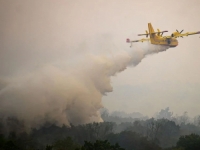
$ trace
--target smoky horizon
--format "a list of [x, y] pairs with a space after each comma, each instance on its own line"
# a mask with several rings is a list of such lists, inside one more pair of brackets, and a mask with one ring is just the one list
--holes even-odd
[[[0, 117], [5, 119], [11, 116], [23, 120], [27, 129], [42, 126], [46, 121], [60, 126], [64, 124], [69, 125], [71, 123], [75, 125], [103, 121], [100, 112], [100, 108], [106, 108], [111, 111], [122, 111], [126, 113], [139, 112], [145, 116], [152, 117], [160, 110], [169, 107], [171, 111], [179, 116], [187, 112], [188, 116], [194, 118], [200, 114], [199, 103], [200, 95], [199, 91], [200, 87], [200, 71], [199, 64], [200, 52], [198, 48], [200, 46], [198, 34], [182, 38], [177, 38], [179, 45], [173, 49], [166, 46], [154, 45], [147, 42], [133, 44], [131, 48], [129, 44], [126, 43], [126, 39], [137, 40], [141, 38], [136, 35], [145, 33], [150, 21], [155, 31], [159, 28], [161, 31], [168, 30], [164, 35], [168, 35], [178, 29], [178, 31], [191, 32], [199, 31], [200, 20], [197, 15], [199, 12], [197, 5], [200, 2], [192, 3], [188, 1], [168, 1], [175, 4], [169, 7], [167, 12], [161, 10], [166, 8], [166, 4], [156, 0], [149, 2], [147, 0], [141, 1], [122, 0], [112, 1], [99, 0], [95, 1], [90, 0], [84, 1], [79, 0], [75, 2], [68, 0], [45, 0], [41, 1], [21, 0], [12, 1], [10, 0], [0, 0]], [[188, 6], [194, 8], [183, 12], [183, 8]]]

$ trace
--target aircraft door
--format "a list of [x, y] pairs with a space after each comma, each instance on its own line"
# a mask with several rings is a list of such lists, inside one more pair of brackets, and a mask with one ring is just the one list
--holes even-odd
[[167, 39], [167, 43], [170, 44], [171, 42], [171, 40], [169, 39]]

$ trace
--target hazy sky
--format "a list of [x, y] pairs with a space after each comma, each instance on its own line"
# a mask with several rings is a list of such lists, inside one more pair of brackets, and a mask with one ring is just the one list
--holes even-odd
[[[98, 55], [112, 55], [120, 51], [128, 51], [138, 49], [143, 49], [148, 44], [140, 43], [136, 43], [131, 49], [125, 41], [128, 37], [132, 39], [139, 39], [137, 33], [144, 33], [147, 28], [147, 23], [151, 22], [155, 30], [157, 29], [170, 31], [164, 35], [170, 34], [177, 29], [180, 31], [184, 28], [184, 32], [200, 31], [200, 8], [200, 0], [194, 0], [190, 1], [186, 0], [122, 0], [43, 0], [0, 0], [0, 74], [1, 78], [6, 78], [30, 73], [37, 68], [47, 64], [55, 64], [59, 62], [72, 63], [79, 63], [79, 59], [85, 54], [92, 53]], [[168, 107], [176, 114], [181, 114], [186, 110], [190, 116], [200, 115], [200, 77], [200, 39], [198, 34], [190, 37], [178, 38], [179, 45], [164, 52], [148, 56], [142, 60], [142, 62], [135, 67], [129, 67], [125, 70], [112, 78], [113, 92], [109, 93], [103, 97], [103, 106], [112, 111], [116, 110], [128, 112], [140, 112], [151, 117], [158, 110]], [[0, 86], [3, 87], [3, 81]]]

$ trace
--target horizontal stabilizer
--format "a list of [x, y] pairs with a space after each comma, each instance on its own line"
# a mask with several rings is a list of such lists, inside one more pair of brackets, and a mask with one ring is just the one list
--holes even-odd
[[137, 42], [141, 41], [139, 40], [130, 41], [130, 40], [128, 37], [126, 40], [127, 43]]
[[139, 42], [141, 40], [133, 40], [135, 41], [130, 41], [133, 42]]
[[135, 42], [140, 42], [149, 41], [150, 39], [149, 38], [145, 39], [136, 40], [132, 41], [128, 38], [126, 40], [127, 43], [131, 43], [131, 46], [129, 47], [132, 47], [132, 43]]

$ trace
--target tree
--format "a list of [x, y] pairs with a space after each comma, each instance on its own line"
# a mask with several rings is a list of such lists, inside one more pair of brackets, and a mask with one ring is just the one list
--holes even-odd
[[164, 148], [172, 146], [175, 146], [177, 141], [178, 141], [178, 139], [180, 135], [180, 126], [175, 124], [175, 122], [165, 119], [161, 119], [157, 120], [161, 125], [157, 138], [159, 139], [159, 145], [163, 147]]
[[110, 143], [111, 141], [111, 144], [115, 143], [119, 143], [119, 145], [127, 150], [161, 150], [161, 148], [159, 146], [152, 142], [147, 140], [147, 138], [142, 136], [137, 133], [129, 131], [123, 131], [123, 132], [116, 134], [112, 134], [114, 133], [110, 134], [107, 138]]
[[0, 150], [3, 150], [3, 148], [5, 145], [6, 141], [5, 137], [1, 134], [0, 135]]
[[66, 137], [68, 138], [63, 138], [65, 139], [61, 140], [56, 141], [54, 145], [53, 146], [55, 150], [74, 150], [80, 147], [79, 146], [79, 145], [75, 143], [74, 142], [70, 137]]
[[45, 150], [53, 150], [53, 146], [47, 145]]
[[162, 125], [161, 122], [154, 120], [154, 118], [152, 118], [146, 121], [147, 122], [146, 125], [147, 130], [146, 134], [148, 139], [153, 142], [157, 144], [159, 143], [159, 141], [158, 136]]
[[171, 119], [175, 122], [175, 123], [181, 125], [181, 124], [185, 124], [189, 123], [190, 119], [186, 110], [183, 114], [184, 115], [179, 116], [177, 115]]
[[194, 120], [194, 124], [200, 127], [200, 115], [199, 115], [195, 117]]
[[196, 134], [191, 134], [189, 135], [181, 136], [178, 141], [177, 144], [177, 148], [184, 148], [184, 150], [200, 150], [200, 136]]
[[130, 131], [135, 132], [143, 136], [147, 136], [146, 133], [147, 135], [147, 130], [146, 126], [145, 126], [141, 124], [145, 122], [142, 122], [138, 120], [136, 121], [133, 123], [132, 122], [130, 126], [130, 123], [123, 123], [125, 124], [129, 127], [126, 127], [126, 131]]
[[84, 144], [81, 148], [81, 150], [126, 150], [122, 148], [116, 143], [115, 145], [111, 145], [107, 140], [104, 141], [98, 140], [97, 139], [95, 143], [87, 142], [86, 140]]
[[164, 118], [170, 120], [172, 119], [173, 112], [169, 112], [169, 107], [166, 107], [168, 108], [163, 109], [158, 113], [157, 118], [160, 119]]

